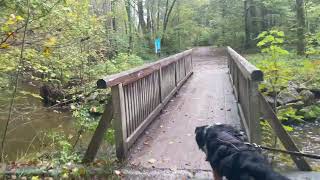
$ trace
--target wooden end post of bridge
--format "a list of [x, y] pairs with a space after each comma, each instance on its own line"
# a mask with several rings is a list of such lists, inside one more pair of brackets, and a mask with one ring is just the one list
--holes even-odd
[[114, 112], [113, 111], [114, 117], [114, 129], [116, 129], [115, 133], [116, 151], [117, 156], [120, 160], [124, 160], [126, 157], [128, 149], [127, 146], [126, 139], [127, 135], [126, 122], [125, 108], [124, 95], [123, 84], [121, 83], [111, 88], [112, 95], [112, 99]]
[[248, 105], [249, 103], [249, 125], [248, 125], [250, 129], [250, 141], [255, 143], [260, 144], [261, 142], [261, 132], [260, 123], [259, 118], [260, 120], [259, 97], [259, 91], [258, 87], [260, 80], [260, 78], [257, 82], [257, 80], [253, 80], [248, 82], [248, 87], [249, 85], [248, 91], [249, 97], [248, 95], [249, 100]]

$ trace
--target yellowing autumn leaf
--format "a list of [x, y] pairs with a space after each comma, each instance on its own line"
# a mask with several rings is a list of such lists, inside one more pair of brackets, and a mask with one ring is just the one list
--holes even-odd
[[7, 25], [5, 25], [1, 27], [1, 30], [5, 32], [9, 32], [10, 31], [10, 27]]
[[1, 49], [6, 49], [10, 47], [11, 46], [7, 43], [2, 43], [0, 46]]
[[16, 16], [16, 21], [23, 21], [24, 19], [24, 18], [20, 16]]
[[11, 18], [7, 20], [5, 24], [8, 25], [12, 25], [16, 23], [14, 20], [14, 19]]
[[30, 180], [39, 180], [39, 176], [32, 176], [32, 179]]
[[51, 37], [49, 38], [48, 38], [44, 45], [44, 46], [49, 47], [54, 46], [56, 43], [57, 39], [55, 37]]
[[49, 57], [51, 55], [51, 51], [49, 47], [45, 47], [43, 52], [44, 56]]

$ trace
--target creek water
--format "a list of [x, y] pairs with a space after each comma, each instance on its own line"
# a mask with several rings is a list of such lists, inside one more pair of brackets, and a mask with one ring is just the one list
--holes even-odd
[[[39, 148], [44, 139], [44, 132], [54, 131], [56, 130], [63, 131], [67, 133], [73, 133], [74, 131], [71, 112], [61, 112], [53, 110], [54, 109], [44, 107], [41, 99], [22, 92], [30, 92], [38, 95], [38, 88], [28, 85], [21, 85], [16, 96], [12, 113], [12, 118], [9, 123], [5, 146], [5, 150], [6, 160], [13, 161], [18, 160], [24, 156], [24, 155], [41, 151]], [[5, 126], [7, 120], [10, 101], [12, 95], [12, 91], [0, 90], [0, 137], [2, 138]]]
[[[306, 123], [300, 126], [295, 127], [293, 132], [290, 133], [292, 138], [297, 144], [300, 150], [307, 153], [320, 155], [320, 121]], [[310, 159], [307, 158], [307, 160], [313, 168], [314, 167], [320, 167], [320, 160]]]

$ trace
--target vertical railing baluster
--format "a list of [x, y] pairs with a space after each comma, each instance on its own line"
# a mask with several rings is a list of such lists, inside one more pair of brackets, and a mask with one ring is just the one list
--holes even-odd
[[164, 102], [163, 101], [163, 94], [164, 96], [163, 87], [163, 82], [162, 73], [162, 69], [161, 66], [158, 72], [159, 74], [158, 73], [159, 79], [159, 95], [160, 103]]
[[177, 70], [178, 72], [177, 67], [178, 62], [177, 60], [174, 64], [175, 70], [175, 86], [177, 86], [178, 80], [177, 81], [178, 75], [178, 74]]
[[[126, 121], [126, 125], [127, 127], [130, 126], [130, 122], [129, 124], [130, 119], [130, 115], [129, 112], [130, 114], [129, 105], [130, 100], [129, 97], [128, 86], [125, 86], [123, 87], [124, 91], [125, 107]], [[126, 128], [126, 132], [128, 136], [130, 133], [128, 128]]]
[[128, 125], [129, 123], [128, 130], [129, 132], [128, 137], [132, 132], [132, 122], [134, 114], [133, 103], [132, 98], [133, 100], [133, 95], [132, 84], [128, 84], [130, 85], [127, 85], [129, 93], [129, 112], [130, 118], [128, 120]]

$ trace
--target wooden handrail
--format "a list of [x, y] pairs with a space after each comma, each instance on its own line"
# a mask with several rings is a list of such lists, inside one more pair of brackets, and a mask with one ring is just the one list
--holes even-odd
[[241, 71], [244, 76], [249, 79], [255, 81], [263, 81], [263, 72], [249, 62], [243, 57], [235, 51], [230, 47], [227, 47], [227, 49], [228, 53], [237, 65], [238, 67]]
[[228, 64], [230, 72], [230, 77], [232, 81], [233, 86], [235, 95], [237, 100], [242, 124], [245, 130], [247, 135], [250, 142], [256, 143], [260, 143], [261, 139], [260, 132], [259, 116], [260, 116], [258, 108], [259, 108], [259, 104], [258, 93], [259, 93], [258, 86], [259, 82], [263, 81], [263, 72], [249, 62], [243, 57], [235, 51], [230, 47], [227, 47], [228, 59]]
[[153, 63], [145, 65], [144, 66], [133, 69], [116, 74], [115, 75], [107, 76], [97, 81], [97, 87], [103, 89], [109, 87], [115, 86], [122, 83], [124, 85], [125, 85], [147, 76], [152, 73], [159, 70], [162, 67], [164, 67], [176, 62], [183, 57], [190, 55], [191, 55], [192, 51], [193, 50], [187, 50], [185, 51], [180, 53], [163, 59]]

